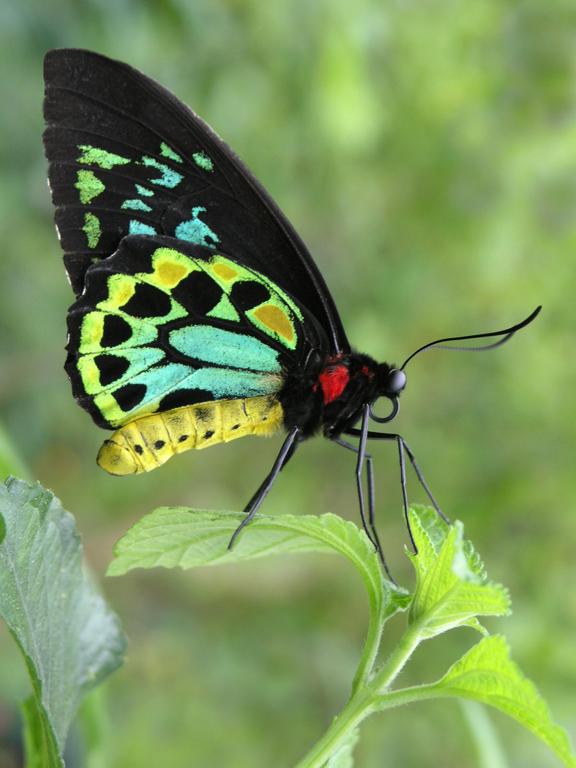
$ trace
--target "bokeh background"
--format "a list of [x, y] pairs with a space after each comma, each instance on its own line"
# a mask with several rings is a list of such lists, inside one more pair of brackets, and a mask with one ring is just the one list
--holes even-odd
[[[42, 56], [52, 46], [86, 47], [125, 60], [161, 81], [195, 109], [230, 143], [270, 191], [307, 242], [329, 283], [355, 347], [389, 361], [400, 361], [422, 343], [440, 336], [492, 330], [520, 320], [541, 302], [545, 308], [535, 324], [497, 351], [483, 355], [430, 352], [413, 362], [397, 425], [413, 448], [447, 514], [463, 519], [493, 578], [511, 587], [514, 616], [488, 625], [507, 634], [516, 659], [548, 699], [559, 722], [576, 734], [575, 326], [576, 168], [576, 7], [573, 0], [429, 0], [322, 0], [155, 0], [0, 1], [0, 423], [29, 473], [54, 491], [78, 520], [90, 564], [102, 576], [114, 542], [138, 517], [160, 504], [240, 510], [268, 468], [280, 439], [244, 441], [182, 456], [147, 477], [112, 479], [96, 467], [95, 456], [104, 434], [73, 401], [63, 369], [66, 309], [72, 299], [53, 226], [41, 144]], [[344, 561], [309, 555], [184, 573], [156, 571], [104, 582], [105, 592], [121, 616], [130, 641], [127, 665], [108, 684], [109, 752], [104, 765], [119, 768], [202, 766], [292, 766], [319, 735], [345, 700], [366, 627], [367, 606], [359, 580]], [[357, 766], [476, 766], [474, 742], [461, 710], [455, 702], [433, 702], [388, 713], [368, 723], [357, 751]], [[318, 438], [303, 448], [266, 502], [266, 512], [334, 512], [357, 520], [352, 456]], [[400, 582], [411, 584], [393, 446], [375, 446], [379, 527], [392, 568]], [[0, 767], [15, 767], [16, 700], [26, 693], [26, 673], [6, 633], [0, 635]], [[511, 766], [544, 768], [558, 763], [532, 736], [496, 713], [491, 717]], [[404, 682], [432, 680], [476, 639], [462, 629], [418, 652]], [[402, 618], [388, 629], [390, 646], [401, 629]], [[424, 501], [411, 476], [411, 500]]]

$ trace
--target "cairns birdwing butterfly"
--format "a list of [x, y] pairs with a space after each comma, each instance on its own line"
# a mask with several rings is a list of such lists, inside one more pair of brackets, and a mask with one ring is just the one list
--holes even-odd
[[[98, 464], [113, 475], [128, 475], [154, 469], [176, 454], [249, 435], [268, 435], [283, 430], [287, 433], [274, 465], [248, 504], [245, 518], [230, 542], [253, 517], [276, 478], [301, 443], [317, 432], [356, 454], [356, 476], [363, 528], [382, 557], [375, 524], [372, 461], [366, 451], [368, 439], [391, 440], [398, 445], [405, 515], [408, 507], [405, 473], [405, 454], [436, 509], [440, 511], [407, 444], [399, 434], [370, 430], [370, 422], [390, 422], [398, 411], [399, 397], [406, 384], [405, 364], [397, 367], [351, 350], [332, 297], [307, 248], [270, 196], [225, 143], [204, 122], [163, 87], [130, 66], [87, 50], [51, 50], [45, 58], [45, 144], [56, 223], [68, 275], [77, 299], [68, 310], [68, 354], [65, 366], [76, 399], [100, 427], [116, 430], [99, 451]], [[423, 346], [416, 353], [460, 339], [494, 336], [500, 339], [479, 349], [493, 349], [534, 319], [539, 308], [523, 322], [498, 332], [438, 340]], [[381, 418], [372, 411], [374, 402], [383, 397], [391, 402], [390, 414]], [[367, 499], [362, 485], [367, 474]]]

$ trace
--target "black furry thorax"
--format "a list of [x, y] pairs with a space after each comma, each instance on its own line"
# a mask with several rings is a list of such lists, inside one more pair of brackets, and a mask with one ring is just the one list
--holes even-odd
[[303, 438], [309, 437], [321, 430], [327, 438], [336, 438], [346, 429], [354, 425], [358, 419], [363, 405], [372, 403], [384, 394], [384, 384], [393, 366], [386, 363], [378, 363], [371, 357], [361, 353], [352, 352], [329, 357], [313, 356], [305, 368], [289, 373], [279, 396], [284, 412], [284, 423], [287, 430], [299, 426]]

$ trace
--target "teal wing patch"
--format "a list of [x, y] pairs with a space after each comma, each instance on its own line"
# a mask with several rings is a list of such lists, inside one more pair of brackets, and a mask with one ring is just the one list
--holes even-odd
[[71, 306], [68, 317], [69, 339], [66, 367], [77, 399], [101, 426], [116, 428], [140, 416], [198, 402], [273, 394], [282, 388], [285, 369], [302, 360], [308, 350], [321, 340], [313, 320], [287, 293], [257, 271], [237, 263], [232, 257], [195, 245], [186, 244], [174, 238], [128, 236], [114, 255], [93, 265], [87, 272], [85, 293]]

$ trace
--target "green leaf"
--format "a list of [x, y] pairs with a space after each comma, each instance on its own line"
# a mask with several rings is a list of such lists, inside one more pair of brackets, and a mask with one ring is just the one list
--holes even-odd
[[440, 695], [461, 697], [474, 700], [493, 706], [516, 720], [535, 734], [557, 754], [567, 766], [576, 767], [576, 758], [565, 731], [553, 722], [549, 709], [532, 682], [525, 677], [515, 663], [510, 659], [508, 644], [503, 636], [491, 636], [484, 638], [451, 667], [443, 678], [428, 689]]
[[409, 620], [411, 624], [418, 624], [421, 639], [432, 637], [455, 627], [466, 625], [484, 631], [475, 616], [482, 615], [504, 615], [510, 612], [510, 602], [507, 590], [500, 585], [487, 581], [482, 561], [470, 543], [463, 539], [463, 525], [458, 521], [451, 526], [442, 521], [434, 511], [427, 508], [410, 509], [411, 527], [418, 551], [416, 555], [408, 553], [416, 571], [416, 588], [410, 609]]
[[326, 768], [353, 768], [354, 763], [353, 752], [356, 745], [359, 739], [359, 730], [355, 729], [349, 733], [347, 738], [334, 753], [326, 764]]
[[0, 612], [24, 656], [33, 686], [33, 698], [24, 708], [27, 727], [26, 742], [32, 754], [27, 755], [32, 766], [37, 756], [35, 750], [42, 748], [43, 760], [38, 765], [59, 765], [68, 730], [82, 696], [122, 663], [125, 644], [118, 622], [83, 570], [81, 545], [73, 519], [50, 492], [41, 487], [10, 478], [0, 488], [0, 512], [6, 524], [6, 535], [0, 546]]
[[276, 554], [310, 552], [341, 553], [353, 563], [362, 576], [368, 590], [372, 609], [381, 615], [388, 616], [405, 607], [408, 598], [406, 592], [383, 578], [378, 558], [367, 536], [352, 523], [332, 514], [310, 515], [257, 516], [242, 533], [232, 550], [227, 550], [231, 535], [245, 517], [243, 513], [199, 510], [163, 507], [152, 512], [143, 518], [120, 539], [115, 548], [115, 558], [109, 566], [108, 575], [119, 576], [136, 567], [148, 568], [160, 566], [186, 568], [242, 561]]
[[45, 713], [40, 705], [36, 696], [32, 695], [22, 703], [21, 709], [24, 725], [24, 743], [26, 759], [26, 768], [61, 768], [64, 764], [55, 741], [53, 732]]

